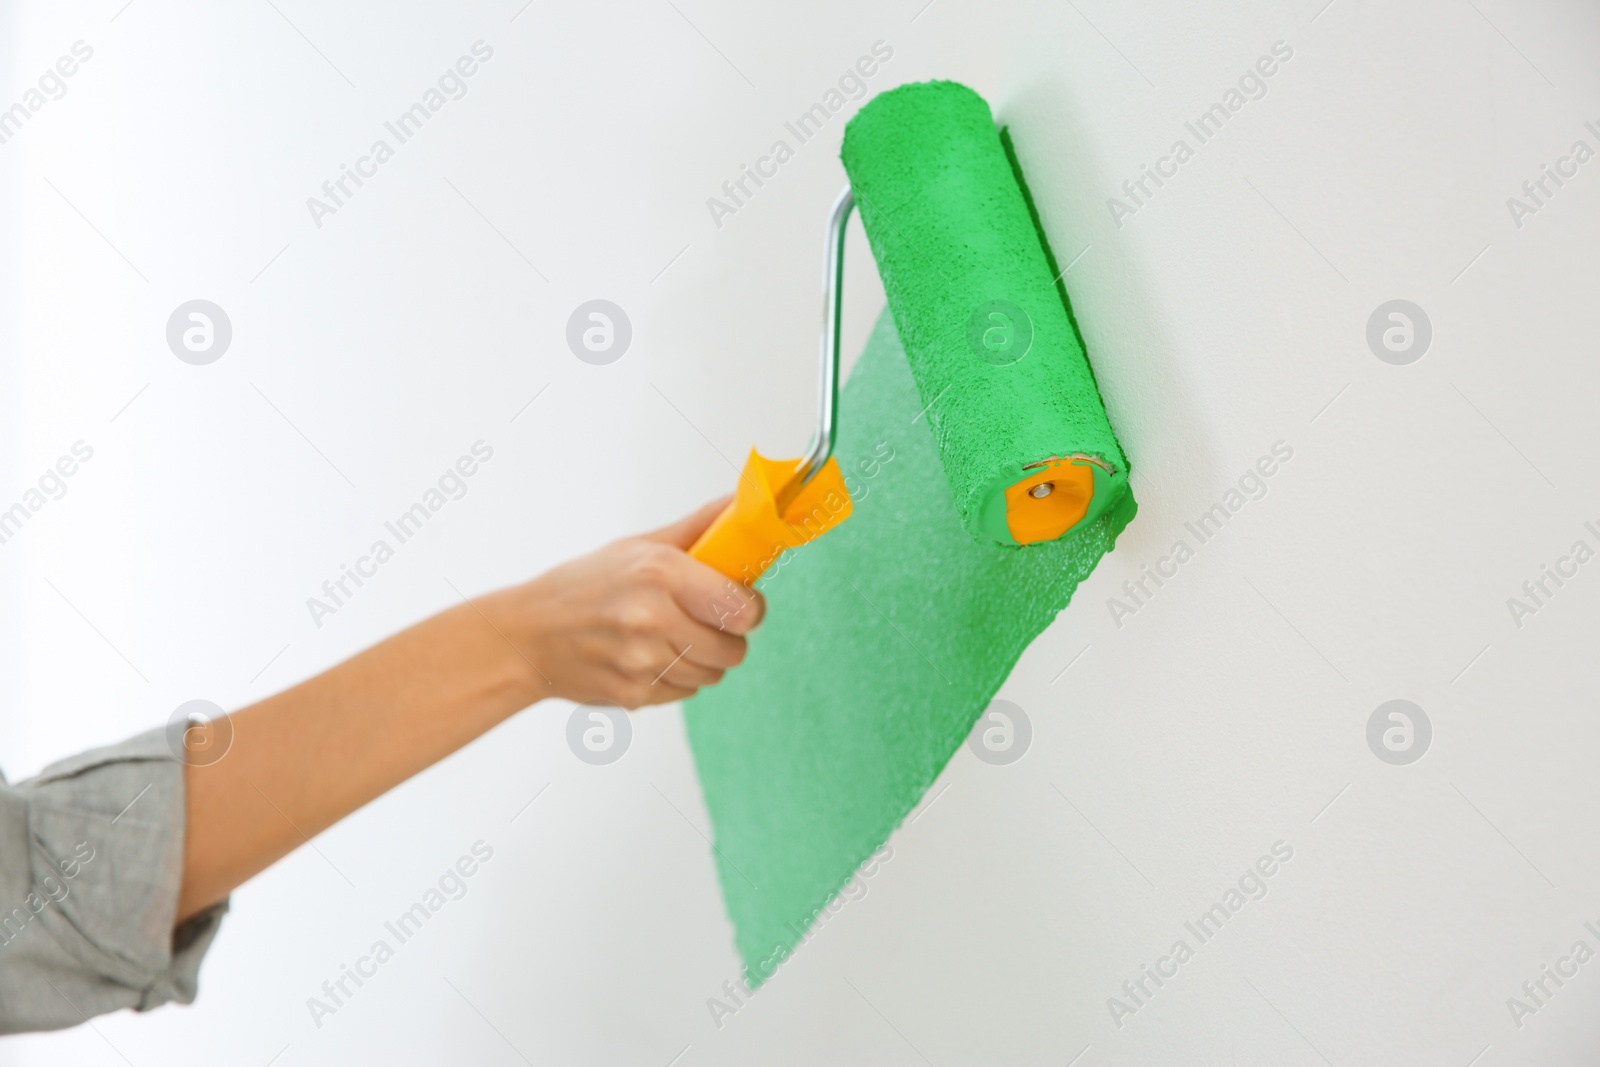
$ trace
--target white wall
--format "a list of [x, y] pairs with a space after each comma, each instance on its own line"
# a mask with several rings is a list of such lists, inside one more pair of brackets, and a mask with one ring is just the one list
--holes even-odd
[[[95, 55], [0, 153], [2, 506], [80, 438], [95, 456], [1, 553], [3, 764], [14, 779], [65, 753], [158, 724], [185, 699], [238, 706], [307, 676], [456, 597], [511, 582], [606, 539], [670, 518], [726, 487], [745, 447], [798, 451], [811, 421], [822, 220], [839, 185], [841, 116], [719, 229], [704, 202], [880, 39], [895, 50], [871, 89], [939, 75], [973, 84], [1012, 128], [1067, 275], [1113, 419], [1134, 464], [1141, 517], [1002, 690], [1032, 717], [1033, 748], [1006, 768], [959, 753], [882, 870], [757, 999], [717, 1028], [706, 1003], [737, 970], [677, 709], [637, 714], [632, 749], [609, 768], [581, 765], [563, 743], [567, 707], [538, 707], [347, 821], [238, 892], [194, 1005], [0, 1044], [0, 1063], [657, 1063], [1583, 1063], [1600, 1037], [1600, 963], [1589, 963], [1519, 1028], [1505, 1002], [1600, 923], [1594, 643], [1600, 564], [1588, 565], [1519, 629], [1505, 601], [1600, 519], [1593, 318], [1600, 162], [1590, 162], [1519, 229], [1505, 200], [1600, 122], [1599, 15], [1581, 2], [985, 4], [948, 0], [771, 8], [703, 0], [318, 6], [99, 0], [89, 5], [12, 3], [0, 18], [1, 106], [81, 38]], [[319, 630], [304, 602], [478, 438], [496, 450], [469, 490]], [[495, 851], [468, 889], [320, 1029], [305, 1003], [479, 838]], [[480, 38], [494, 59], [337, 214], [313, 225], [305, 200]], [[1279, 40], [1293, 58], [1120, 229], [1105, 202]], [[1280, 439], [1294, 458], [1134, 616], [1113, 623], [1111, 598]], [[182, 364], [163, 341], [171, 310], [196, 296], [220, 303], [234, 323], [233, 347], [212, 366]], [[636, 340], [613, 366], [581, 364], [562, 341], [570, 310], [597, 296], [627, 309]], [[1424, 307], [1435, 337], [1419, 363], [1388, 366], [1367, 348], [1368, 315], [1396, 297]], [[1392, 767], [1367, 748], [1368, 717], [1396, 697], [1425, 708], [1435, 735], [1419, 763]], [[1294, 855], [1208, 945], [1184, 929], [1279, 840]], [[1106, 1002], [1181, 937], [1196, 955], [1118, 1028]], [[882, 302], [858, 237], [849, 272], [852, 347]]]

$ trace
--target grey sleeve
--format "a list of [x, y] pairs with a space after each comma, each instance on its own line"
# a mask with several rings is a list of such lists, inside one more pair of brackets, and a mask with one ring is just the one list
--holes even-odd
[[50, 766], [36, 778], [12, 786], [0, 779], [0, 1034], [74, 1026], [95, 1015], [125, 1008], [146, 1011], [169, 1001], [191, 1003], [196, 996], [199, 965], [228, 907], [226, 900], [174, 929], [182, 867], [185, 819], [183, 766], [168, 746], [165, 729], [156, 729], [109, 747], [89, 751]]

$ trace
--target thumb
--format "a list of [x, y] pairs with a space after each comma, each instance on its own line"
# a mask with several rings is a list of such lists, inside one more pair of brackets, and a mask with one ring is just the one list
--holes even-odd
[[669, 544], [685, 550], [692, 546], [725, 508], [731, 499], [731, 495], [725, 495], [709, 502], [689, 515], [667, 526], [640, 535], [643, 539]]

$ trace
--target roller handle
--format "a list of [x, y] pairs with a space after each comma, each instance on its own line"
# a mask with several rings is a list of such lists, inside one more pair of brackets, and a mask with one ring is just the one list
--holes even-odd
[[691, 556], [734, 581], [747, 586], [756, 582], [787, 545], [774, 544], [753, 524], [740, 515], [737, 501], [733, 501], [723, 510], [689, 550]]
[[757, 581], [785, 550], [804, 545], [848, 518], [852, 504], [836, 460], [829, 458], [811, 480], [803, 482], [795, 475], [801, 460], [767, 460], [752, 449], [732, 501], [689, 549], [689, 554], [731, 580], [747, 586]]

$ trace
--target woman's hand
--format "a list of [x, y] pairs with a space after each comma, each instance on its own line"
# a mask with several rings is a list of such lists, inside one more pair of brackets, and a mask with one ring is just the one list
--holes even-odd
[[765, 611], [762, 596], [690, 557], [686, 551], [726, 505], [726, 499], [715, 501], [667, 528], [623, 539], [560, 566], [528, 582], [475, 602], [524, 657], [531, 671], [532, 691], [543, 697], [612, 704], [629, 709], [683, 699], [721, 679], [724, 671], [740, 663], [745, 653], [745, 635], [758, 625]]

